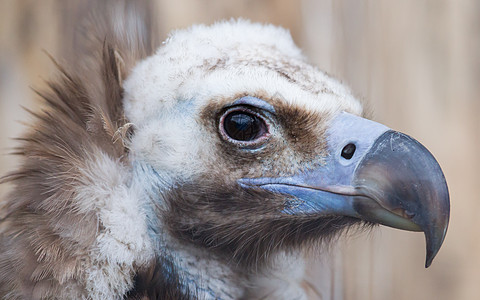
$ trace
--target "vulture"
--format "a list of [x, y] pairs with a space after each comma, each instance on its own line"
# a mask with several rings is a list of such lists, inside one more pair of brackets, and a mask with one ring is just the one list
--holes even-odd
[[343, 84], [310, 64], [284, 28], [242, 20], [230, 20], [174, 31], [157, 49], [147, 31], [138, 20], [126, 19], [100, 25], [88, 33], [89, 43], [80, 67], [53, 61], [58, 69], [57, 76], [48, 82], [48, 89], [35, 91], [42, 102], [39, 111], [30, 111], [32, 118], [14, 151], [19, 158], [19, 167], [1, 178], [12, 186], [11, 191], [1, 202], [0, 237], [0, 299], [306, 299], [306, 290], [302, 283], [303, 251], [331, 243], [344, 231], [353, 227], [362, 228], [380, 224], [404, 230], [424, 232], [426, 239], [426, 267], [430, 265], [445, 238], [449, 217], [449, 196], [446, 181], [439, 165], [430, 152], [413, 138], [370, 120], [362, 105]]

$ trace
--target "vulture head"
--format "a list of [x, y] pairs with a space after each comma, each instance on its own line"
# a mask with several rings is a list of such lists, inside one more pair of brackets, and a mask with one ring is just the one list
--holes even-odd
[[146, 39], [125, 42], [120, 38], [104, 39], [95, 69], [75, 72], [60, 66], [61, 77], [50, 83], [50, 92], [38, 92], [45, 101], [44, 110], [34, 114], [36, 120], [16, 151], [23, 159], [20, 168], [4, 178], [14, 183], [14, 191], [6, 198], [0, 238], [0, 295], [7, 298], [18, 298], [167, 299], [229, 299], [269, 297], [277, 299], [274, 292], [259, 295], [258, 282], [276, 282], [284, 297], [303, 296], [299, 288], [278, 280], [286, 272], [293, 277], [297, 250], [327, 241], [353, 225], [381, 224], [405, 230], [425, 232], [427, 253], [426, 266], [430, 265], [445, 237], [449, 215], [449, 196], [442, 170], [428, 150], [412, 138], [366, 118], [362, 105], [343, 84], [308, 63], [286, 30], [270, 25], [253, 24], [247, 21], [227, 21], [208, 26], [201, 25], [175, 32], [154, 52], [138, 46]]

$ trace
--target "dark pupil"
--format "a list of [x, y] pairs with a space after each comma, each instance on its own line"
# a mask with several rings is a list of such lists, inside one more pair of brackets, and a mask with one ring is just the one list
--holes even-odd
[[345, 158], [346, 159], [351, 159], [353, 156], [356, 149], [356, 146], [353, 144], [347, 144], [342, 150], [341, 156]]
[[250, 141], [255, 139], [258, 135], [261, 129], [261, 121], [256, 116], [249, 114], [241, 112], [234, 112], [225, 117], [224, 124], [225, 132], [233, 139], [240, 141]]

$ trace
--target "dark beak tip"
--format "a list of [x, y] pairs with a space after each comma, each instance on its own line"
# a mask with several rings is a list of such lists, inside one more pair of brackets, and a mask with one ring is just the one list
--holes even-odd
[[426, 258], [425, 267], [427, 268], [431, 265], [433, 260], [436, 256], [442, 246], [446, 236], [449, 225], [450, 213], [450, 202], [448, 188], [445, 178], [442, 175], [443, 182], [440, 184], [438, 184], [437, 205], [436, 213], [436, 217], [432, 216], [430, 217], [431, 223], [424, 227], [425, 236], [426, 244]]
[[429, 268], [430, 267], [432, 263], [434, 258], [435, 258], [437, 253], [438, 253], [440, 247], [439, 247], [435, 249], [429, 249], [427, 244], [426, 258], [425, 263], [425, 268]]
[[433, 231], [434, 232], [425, 232], [426, 242], [426, 255], [425, 268], [429, 268], [440, 249], [445, 239], [446, 234], [448, 226], [448, 218], [445, 226], [437, 228], [436, 229], [437, 232]]
[[428, 259], [427, 257], [425, 264], [425, 268], [429, 268], [433, 260], [433, 257], [432, 259]]
[[431, 265], [436, 254], [434, 254], [434, 253], [427, 250], [427, 252], [425, 264], [425, 268], [429, 268]]

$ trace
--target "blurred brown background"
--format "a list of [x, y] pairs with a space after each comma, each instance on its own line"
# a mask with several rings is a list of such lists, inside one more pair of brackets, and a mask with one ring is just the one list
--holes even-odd
[[[374, 111], [375, 119], [416, 138], [431, 150], [443, 167], [451, 193], [451, 223], [444, 245], [430, 269], [424, 269], [424, 242], [422, 234], [405, 232], [387, 228], [381, 228], [341, 242], [331, 250], [330, 258], [322, 261], [313, 260], [309, 279], [320, 288], [325, 299], [480, 299], [480, 220], [478, 216], [480, 201], [476, 188], [480, 186], [478, 171], [480, 165], [480, 1], [470, 0], [432, 1], [414, 0], [395, 1], [347, 0], [305, 0], [301, 1], [281, 0], [181, 0], [174, 1], [158, 0], [151, 2], [162, 41], [170, 30], [185, 27], [195, 23], [209, 23], [224, 18], [239, 17], [281, 25], [290, 29], [295, 40], [314, 63], [350, 86], [359, 98], [367, 102]], [[53, 65], [41, 49], [45, 49], [60, 61], [71, 56], [75, 33], [80, 21], [94, 1], [14, 0], [0, 0], [0, 147], [3, 155], [14, 143], [10, 138], [18, 135], [23, 129], [18, 120], [28, 120], [29, 116], [20, 107], [36, 108], [35, 96], [28, 86], [40, 88], [44, 85], [42, 78], [48, 78], [55, 73]], [[15, 166], [15, 157], [0, 155], [0, 174]], [[8, 187], [0, 185], [0, 198]]]

